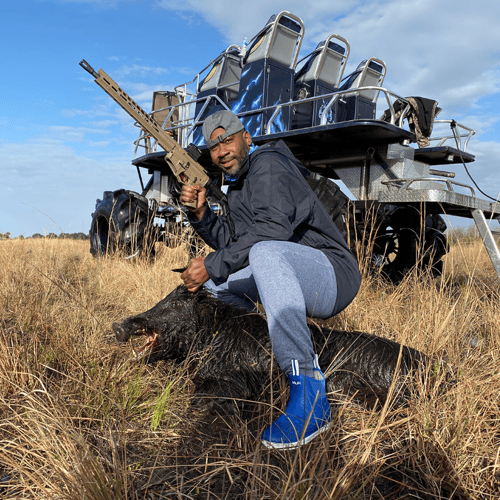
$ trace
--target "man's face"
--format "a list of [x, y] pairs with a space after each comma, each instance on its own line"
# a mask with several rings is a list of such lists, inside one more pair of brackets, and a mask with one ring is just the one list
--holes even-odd
[[[247, 131], [241, 131], [228, 137], [211, 148], [210, 153], [213, 163], [221, 169], [225, 173], [234, 176], [238, 174], [242, 164], [248, 153], [252, 142], [251, 137]], [[214, 140], [226, 131], [220, 127], [213, 131], [210, 139]]]

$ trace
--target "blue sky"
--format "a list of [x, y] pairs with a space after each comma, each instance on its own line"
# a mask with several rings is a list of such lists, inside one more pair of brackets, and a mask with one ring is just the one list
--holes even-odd
[[[492, 0], [408, 0], [404, 2], [389, 0], [321, 0], [311, 3], [296, 0], [237, 2], [230, 0], [186, 0], [182, 2], [165, 0], [20, 0], [0, 5], [1, 30], [0, 125], [0, 232], [28, 236], [34, 233], [88, 232], [95, 201], [106, 190], [125, 188], [141, 191], [136, 170], [131, 164], [138, 132], [131, 120], [94, 82], [78, 63], [84, 58], [96, 69], [101, 67], [148, 111], [153, 90], [168, 90], [190, 79], [231, 43], [240, 44], [246, 36], [249, 40], [265, 23], [271, 14], [286, 10], [302, 18], [306, 27], [302, 55], [306, 54], [321, 40], [334, 31], [350, 42], [351, 52], [347, 72], [354, 69], [361, 60], [374, 56], [385, 61], [388, 69], [384, 86], [403, 96], [419, 95], [437, 100], [443, 110], [439, 118], [453, 118], [477, 131], [468, 148], [477, 157], [470, 169], [479, 186], [491, 196], [498, 197], [500, 190], [499, 159], [500, 151], [500, 3]], [[471, 184], [461, 167], [455, 167], [457, 181]], [[378, 116], [385, 106], [381, 103]]]

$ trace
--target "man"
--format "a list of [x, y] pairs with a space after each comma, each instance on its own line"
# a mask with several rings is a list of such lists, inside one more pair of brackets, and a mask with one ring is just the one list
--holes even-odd
[[327, 318], [337, 314], [353, 300], [360, 286], [360, 275], [357, 263], [338, 230], [305, 179], [309, 173], [282, 141], [265, 144], [249, 154], [252, 139], [236, 115], [225, 109], [210, 116], [203, 123], [203, 134], [213, 162], [232, 181], [227, 193], [229, 214], [217, 216], [206, 203], [206, 190], [198, 186], [182, 186], [181, 203], [196, 203], [196, 208], [190, 208], [189, 218], [194, 229], [214, 251], [204, 258], [192, 259], [181, 277], [190, 291], [195, 292], [203, 285], [224, 301], [253, 310], [258, 300], [265, 309], [274, 355], [280, 368], [289, 376], [290, 398], [285, 412], [264, 431], [261, 439], [265, 446], [275, 448], [294, 448], [309, 441], [329, 427], [331, 423], [330, 407], [326, 397], [325, 378], [319, 367], [305, 317]]

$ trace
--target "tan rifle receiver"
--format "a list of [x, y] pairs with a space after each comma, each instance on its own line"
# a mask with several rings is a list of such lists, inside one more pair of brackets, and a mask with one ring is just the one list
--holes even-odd
[[[187, 185], [198, 185], [209, 188], [213, 195], [218, 199], [225, 196], [211, 181], [204, 168], [187, 153], [166, 131], [161, 128], [149, 114], [145, 111], [110, 77], [101, 69], [97, 72], [83, 59], [79, 64], [95, 78], [95, 82], [135, 120], [145, 131], [149, 133], [166, 152], [165, 160], [180, 183]], [[196, 208], [196, 202], [191, 203], [183, 203], [186, 207]]]

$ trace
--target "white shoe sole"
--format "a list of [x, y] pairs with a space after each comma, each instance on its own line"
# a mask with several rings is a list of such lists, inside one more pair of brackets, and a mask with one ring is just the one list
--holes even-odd
[[296, 442], [288, 443], [276, 442], [276, 443], [264, 440], [260, 440], [265, 447], [273, 449], [295, 449], [310, 442], [313, 439], [330, 428], [333, 423], [333, 420], [302, 440]]

